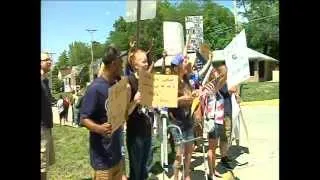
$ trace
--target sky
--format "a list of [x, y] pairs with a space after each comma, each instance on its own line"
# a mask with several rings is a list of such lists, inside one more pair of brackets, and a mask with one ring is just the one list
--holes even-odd
[[[126, 10], [126, 0], [121, 0], [115, 1], [111, 0], [99, 1], [71, 0], [67, 1], [61, 0], [41, 0], [41, 51], [44, 51], [53, 53], [53, 60], [56, 62], [61, 53], [65, 50], [68, 50], [68, 45], [75, 41], [79, 41], [87, 43], [90, 43], [91, 39], [91, 34], [85, 30], [88, 29], [96, 29], [97, 31], [93, 33], [93, 40], [104, 43], [110, 32], [113, 28], [113, 22], [121, 16], [125, 16]], [[222, 1], [215, 1], [218, 3], [232, 10], [233, 4], [231, 0], [226, 0]], [[178, 0], [171, 0], [172, 2], [176, 2]]]

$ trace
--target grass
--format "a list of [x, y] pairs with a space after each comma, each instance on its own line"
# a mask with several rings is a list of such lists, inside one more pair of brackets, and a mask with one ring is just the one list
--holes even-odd
[[[72, 127], [55, 125], [53, 129], [54, 143], [54, 148], [55, 152], [56, 160], [55, 164], [50, 167], [48, 175], [50, 180], [87, 180], [92, 179], [93, 171], [90, 165], [88, 149], [89, 147], [88, 130], [84, 128], [74, 128]], [[162, 171], [160, 164], [160, 141], [154, 139], [154, 143], [153, 166], [151, 170], [152, 173], [157, 174], [161, 173]], [[129, 167], [128, 162], [129, 164], [128, 156], [126, 156], [126, 166]], [[173, 161], [171, 155], [169, 158], [172, 163]], [[129, 172], [128, 167], [126, 171], [127, 176]], [[169, 150], [170, 153], [170, 147]]]
[[255, 101], [261, 101], [266, 100], [279, 99], [279, 83], [277, 82], [249, 82], [251, 83], [246, 83], [242, 84], [241, 93], [241, 97], [242, 101], [246, 102]]
[[54, 143], [55, 153], [56, 159], [56, 163], [50, 167], [48, 175], [50, 180], [62, 180], [69, 179], [71, 180], [88, 179], [91, 177], [93, 171], [90, 166], [88, 150], [88, 131], [84, 128], [75, 128], [64, 126], [59, 126], [55, 125], [53, 129]]

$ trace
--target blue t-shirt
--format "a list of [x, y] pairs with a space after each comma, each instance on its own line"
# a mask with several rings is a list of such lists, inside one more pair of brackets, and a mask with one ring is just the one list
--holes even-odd
[[199, 77], [198, 72], [194, 72], [190, 74], [189, 77], [189, 81], [193, 89], [199, 89], [200, 82], [200, 78]]
[[[96, 133], [90, 131], [89, 142], [89, 149], [91, 165], [93, 169], [97, 170], [101, 170], [108, 169], [112, 167], [118, 163], [121, 159], [121, 128], [120, 128], [114, 132], [111, 137], [103, 136]], [[100, 124], [107, 122], [107, 119], [105, 107], [105, 102], [108, 96], [108, 90], [112, 84], [111, 85], [104, 79], [98, 76], [92, 83], [88, 88], [83, 100], [80, 111], [80, 119], [88, 118], [94, 121], [95, 123]]]

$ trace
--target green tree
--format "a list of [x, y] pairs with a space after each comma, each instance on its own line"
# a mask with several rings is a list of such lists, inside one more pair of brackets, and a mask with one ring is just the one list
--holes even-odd
[[254, 0], [238, 0], [236, 5], [245, 7], [245, 12], [240, 14], [247, 18], [250, 22], [243, 24], [246, 30], [248, 46], [252, 48], [277, 59], [279, 59], [279, 1], [277, 0], [262, 1]]
[[87, 44], [79, 41], [76, 41], [69, 44], [69, 52], [70, 61], [72, 66], [83, 64], [89, 65], [91, 62], [91, 49], [90, 49], [91, 44]]
[[70, 66], [70, 62], [69, 58], [67, 54], [67, 52], [65, 49], [61, 54], [58, 59], [57, 66], [60, 70], [61, 69], [66, 68]]
[[52, 71], [52, 86], [53, 94], [56, 94], [61, 92], [61, 88], [63, 87], [63, 81], [58, 79], [58, 75], [59, 71], [58, 66], [54, 66], [53, 70]]
[[89, 74], [89, 65], [85, 65], [83, 69], [79, 74], [79, 79], [81, 88], [82, 87], [86, 87], [86, 83], [89, 82], [90, 79]]
[[[148, 49], [149, 43], [154, 38], [154, 45], [152, 51], [153, 56], [157, 59], [161, 57], [163, 49], [163, 21], [175, 21], [180, 23], [185, 27], [185, 16], [192, 16], [199, 15], [204, 17], [204, 39], [213, 49], [222, 49], [231, 41], [234, 36], [234, 18], [233, 14], [230, 10], [211, 1], [199, 2], [200, 1], [185, 0], [180, 3], [172, 4], [167, 0], [162, 1], [157, 1], [157, 8], [156, 17], [153, 19], [140, 21], [140, 31], [139, 46], [144, 49]], [[113, 25], [115, 31], [111, 31], [106, 44], [114, 43], [122, 50], [127, 50], [129, 39], [136, 36], [136, 22], [127, 23], [121, 16]]]
[[98, 42], [94, 41], [93, 44], [93, 48], [94, 60], [96, 61], [98, 59], [102, 58], [104, 55], [105, 48], [105, 44], [103, 43]]
[[204, 23], [203, 21], [204, 35], [204, 40], [209, 44], [212, 49], [224, 49], [231, 41], [235, 34], [234, 27], [235, 27], [234, 22], [234, 16], [232, 12], [228, 9], [211, 1], [207, 1], [202, 4]]

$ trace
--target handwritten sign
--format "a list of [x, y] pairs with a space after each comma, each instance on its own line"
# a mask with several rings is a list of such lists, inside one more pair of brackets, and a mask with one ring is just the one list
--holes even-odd
[[127, 118], [127, 105], [129, 101], [129, 100], [128, 96], [131, 91], [129, 91], [127, 87], [128, 81], [128, 79], [124, 77], [117, 83], [110, 88], [108, 92], [109, 96], [106, 103], [107, 107], [106, 106], [107, 112], [108, 122], [110, 122], [112, 126], [112, 133], [116, 130], [122, 125], [124, 124]]
[[139, 90], [141, 93], [141, 104], [145, 105], [149, 107], [177, 107], [178, 95], [178, 76], [174, 75], [166, 75], [152, 74], [144, 71], [140, 71], [139, 74]]
[[186, 37], [187, 35], [191, 35], [190, 44], [187, 48], [187, 51], [190, 52], [194, 52], [200, 48], [200, 46], [203, 42], [203, 16], [186, 16], [185, 19]]

